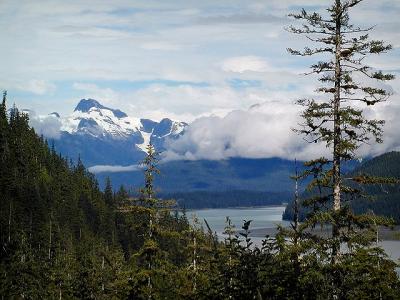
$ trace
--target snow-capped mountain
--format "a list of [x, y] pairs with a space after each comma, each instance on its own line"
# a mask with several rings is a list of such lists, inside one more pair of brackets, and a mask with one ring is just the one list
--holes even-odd
[[106, 107], [102, 105], [97, 101], [93, 99], [82, 99], [76, 107], [72, 115], [62, 119], [62, 125], [61, 130], [72, 134], [88, 134], [97, 137], [108, 136], [116, 139], [121, 138], [125, 138], [135, 132], [139, 131], [141, 126], [140, 119], [128, 117], [124, 112]]
[[[177, 139], [186, 133], [188, 124], [171, 120], [166, 118], [158, 122], [153, 120], [129, 116], [120, 110], [107, 107], [92, 99], [82, 99], [69, 116], [61, 116], [57, 112], [53, 112], [48, 115], [36, 115], [34, 111], [22, 110], [31, 116], [31, 125], [35, 128], [36, 132], [47, 137], [50, 144], [54, 144], [56, 150], [76, 163], [78, 156], [91, 172], [95, 173], [100, 184], [104, 184], [106, 177], [110, 177], [115, 188], [122, 184], [135, 189], [143, 184], [143, 173], [137, 166], [145, 156], [146, 146], [150, 140], [160, 152], [166, 148], [168, 139]], [[159, 165], [162, 175], [156, 178], [156, 186], [165, 191], [182, 191], [205, 190], [215, 191], [234, 190], [253, 190], [279, 192], [284, 191], [290, 192], [292, 188], [290, 177], [293, 171], [294, 162], [277, 158], [261, 159], [249, 159], [237, 157], [219, 161], [210, 161], [206, 160], [190, 161], [178, 160], [165, 162]]]
[[[61, 118], [62, 125], [60, 131], [74, 135], [89, 135], [99, 139], [126, 140], [135, 135], [141, 143], [136, 143], [137, 148], [144, 151], [147, 144], [151, 141], [159, 146], [164, 143], [162, 141], [169, 137], [174, 138], [182, 133], [187, 124], [183, 122], [179, 122], [168, 119], [164, 119], [159, 122], [152, 121], [152, 120], [130, 117], [125, 113], [118, 109], [107, 108], [94, 99], [82, 99], [78, 104], [72, 114], [65, 118]], [[56, 117], [61, 117], [56, 112], [50, 114]]]
[[182, 135], [185, 129], [188, 124], [181, 122], [171, 120], [166, 118], [158, 122], [147, 119], [142, 119], [129, 116], [121, 110], [107, 107], [103, 105], [98, 101], [93, 99], [81, 99], [71, 115], [62, 118], [57, 112], [53, 112], [49, 116], [56, 118], [61, 124], [60, 128], [61, 134], [59, 139], [54, 141], [55, 146], [60, 152], [74, 159], [79, 155], [87, 166], [103, 164], [127, 164], [135, 162], [143, 157], [147, 146], [150, 141], [154, 144], [157, 149], [161, 151], [165, 149], [165, 142], [169, 139], [175, 139]]

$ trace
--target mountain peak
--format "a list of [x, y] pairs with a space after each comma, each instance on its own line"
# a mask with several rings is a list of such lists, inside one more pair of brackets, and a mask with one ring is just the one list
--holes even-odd
[[97, 100], [89, 98], [87, 99], [81, 99], [74, 111], [88, 112], [90, 109], [94, 107], [99, 108], [105, 108], [104, 106], [100, 104]]
[[123, 118], [127, 117], [126, 113], [122, 112], [122, 111], [117, 109], [113, 109], [103, 106], [101, 103], [94, 99], [89, 98], [87, 99], [81, 99], [74, 111], [84, 112], [88, 112], [93, 108], [101, 109], [105, 109], [110, 111], [113, 112], [114, 116], [118, 118]]

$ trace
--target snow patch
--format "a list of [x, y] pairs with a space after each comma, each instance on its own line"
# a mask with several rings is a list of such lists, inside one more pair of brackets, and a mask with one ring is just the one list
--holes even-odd
[[141, 144], [136, 144], [137, 147], [142, 150], [142, 151], [147, 153], [147, 146], [149, 145], [153, 131], [154, 131], [154, 129], [149, 133], [141, 131], [141, 134], [144, 140], [145, 141]]
[[62, 125], [61, 130], [72, 134], [79, 131], [78, 125], [82, 119], [90, 119], [94, 120], [103, 131], [103, 135], [108, 134], [116, 138], [121, 138], [126, 137], [131, 134], [138, 131], [141, 124], [140, 119], [136, 118], [128, 117], [119, 118], [115, 116], [113, 112], [107, 109], [91, 107], [88, 112], [76, 111], [70, 116], [62, 119]]

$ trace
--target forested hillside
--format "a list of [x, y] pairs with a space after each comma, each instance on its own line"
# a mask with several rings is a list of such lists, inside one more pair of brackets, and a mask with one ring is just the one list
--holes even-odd
[[[25, 298], [30, 299], [107, 299], [111, 298], [136, 299], [146, 294], [148, 272], [152, 272], [155, 266], [149, 271], [147, 267], [147, 251], [157, 254], [158, 263], [155, 278], [164, 278], [172, 273], [177, 275], [161, 282], [154, 282], [154, 293], [159, 293], [165, 296], [180, 292], [184, 296], [190, 289], [189, 274], [187, 268], [191, 255], [190, 245], [192, 236], [198, 235], [198, 244], [202, 245], [203, 234], [190, 228], [185, 216], [160, 211], [158, 215], [157, 228], [153, 249], [145, 248], [146, 215], [143, 211], [130, 209], [127, 192], [122, 188], [114, 194], [109, 181], [104, 193], [99, 188], [97, 182], [92, 174], [88, 173], [81, 162], [74, 163], [60, 156], [48, 146], [44, 139], [36, 135], [33, 129], [28, 126], [28, 117], [13, 107], [8, 118], [4, 98], [0, 108], [0, 232], [1, 247], [0, 278], [0, 294], [3, 299]], [[172, 289], [179, 285], [179, 291]]]
[[[364, 196], [349, 202], [352, 209], [356, 214], [371, 212], [377, 215], [385, 216], [393, 219], [398, 224], [400, 224], [400, 184], [390, 184], [376, 183], [378, 184], [360, 185], [353, 184], [353, 186], [361, 190]], [[351, 172], [346, 174], [345, 178], [351, 178], [357, 176], [386, 177], [392, 178], [400, 180], [400, 152], [390, 152], [366, 161], [360, 166]], [[291, 220], [293, 216], [293, 203], [290, 203], [285, 211], [283, 218], [287, 220]], [[306, 211], [303, 207], [300, 211], [300, 220], [304, 220], [306, 215]], [[305, 198], [308, 197], [309, 193], [305, 193], [301, 198]]]
[[[94, 176], [88, 173], [80, 160], [76, 164], [60, 156], [28, 126], [28, 118], [14, 107], [7, 118], [4, 96], [0, 109], [0, 216], [1, 261], [0, 266], [0, 294], [3, 299], [202, 299], [295, 299], [327, 299], [331, 288], [329, 278], [333, 271], [324, 259], [310, 250], [299, 266], [293, 258], [293, 249], [291, 244], [282, 243], [282, 238], [267, 239], [261, 248], [254, 246], [248, 236], [251, 222], [244, 222], [243, 233], [237, 235], [228, 218], [226, 230], [226, 239], [221, 244], [211, 232], [205, 233], [196, 220], [190, 225], [185, 215], [171, 211], [171, 201], [159, 201], [154, 193], [153, 178], [157, 174], [156, 155], [150, 144], [144, 164], [144, 186], [138, 199], [130, 199], [123, 187], [113, 194], [111, 183], [107, 181], [105, 191], [100, 190]], [[335, 271], [340, 267], [344, 280], [338, 287], [343, 295], [356, 295], [360, 291], [378, 295], [371, 282], [381, 284], [380, 295], [393, 299], [399, 294], [400, 286], [394, 270], [394, 263], [378, 252], [369, 257], [368, 251], [360, 249], [348, 256], [344, 262], [335, 266]], [[358, 274], [367, 266], [370, 270], [368, 278], [360, 279]], [[373, 267], [377, 265], [370, 260], [379, 259], [379, 271]]]
[[276, 193], [268, 192], [250, 191], [234, 190], [229, 191], [216, 192], [208, 191], [179, 192], [164, 194], [159, 194], [163, 197], [169, 199], [175, 199], [180, 207], [189, 209], [210, 208], [243, 207], [261, 206], [274, 205], [281, 205], [291, 199], [292, 194], [287, 192], [274, 192]]
[[[156, 184], [163, 193], [171, 193], [183, 191], [220, 191], [241, 190], [269, 192], [273, 193], [286, 191], [290, 191], [293, 184], [290, 178], [294, 168], [294, 161], [276, 158], [260, 159], [230, 158], [230, 159], [215, 161], [208, 160], [188, 161], [188, 160], [164, 162], [160, 164], [161, 176], [155, 179]], [[142, 175], [140, 171], [131, 171], [129, 172], [121, 172], [115, 173], [107, 172], [95, 174], [101, 180], [110, 177], [115, 184], [129, 186], [142, 184], [143, 180]]]
[[[364, 213], [370, 211], [378, 215], [386, 216], [394, 219], [397, 224], [400, 224], [400, 184], [377, 184], [366, 186], [364, 192], [370, 196], [365, 199], [359, 199], [353, 202], [351, 206], [355, 213]], [[358, 168], [348, 175], [351, 176], [355, 176], [363, 174], [367, 174], [371, 176], [388, 177], [394, 178], [400, 180], [400, 152], [390, 152], [375, 158], [366, 162], [359, 168]]]

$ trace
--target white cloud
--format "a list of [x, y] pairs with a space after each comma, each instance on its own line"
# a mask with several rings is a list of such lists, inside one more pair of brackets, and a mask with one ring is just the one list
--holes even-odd
[[46, 138], [53, 139], [58, 139], [60, 138], [62, 122], [56, 117], [51, 115], [45, 116], [39, 116], [33, 111], [29, 111], [29, 123], [35, 130], [37, 134], [42, 135]]
[[154, 41], [150, 42], [142, 43], [141, 48], [148, 50], [155, 50], [174, 51], [179, 50], [183, 47], [182, 46], [168, 42], [162, 41]]
[[298, 118], [298, 107], [289, 103], [275, 102], [266, 102], [261, 105], [257, 105], [246, 111], [240, 110], [234, 111], [228, 114], [224, 117], [206, 117], [195, 120], [181, 138], [170, 142], [168, 150], [164, 155], [166, 160], [171, 159], [187, 159], [191, 160], [202, 159], [209, 159], [216, 160], [239, 156], [241, 157], [254, 158], [273, 157], [292, 158], [304, 155], [299, 149], [301, 149], [302, 141], [296, 134], [291, 131], [291, 128], [296, 126]]
[[121, 95], [117, 92], [110, 88], [101, 88], [95, 84], [75, 82], [72, 86], [75, 90], [79, 90], [84, 92], [84, 94], [82, 98], [90, 98], [97, 99], [103, 103], [101, 104], [110, 105], [116, 105], [120, 104], [119, 100], [121, 100]]
[[[299, 128], [301, 108], [291, 103], [279, 101], [270, 101], [252, 107], [248, 110], [239, 110], [231, 112], [224, 117], [213, 116], [200, 118], [193, 122], [180, 139], [169, 141], [168, 150], [164, 154], [164, 160], [195, 160], [204, 159], [219, 160], [234, 157], [257, 158], [266, 158], [277, 157], [287, 159], [309, 160], [322, 156], [331, 157], [331, 151], [322, 143], [308, 143], [304, 141], [303, 137], [293, 132], [291, 128]], [[376, 119], [385, 118], [387, 122], [385, 129], [384, 144], [377, 144], [373, 141], [369, 144], [363, 145], [358, 153], [359, 157], [374, 156], [393, 150], [400, 150], [400, 121], [397, 116], [400, 109], [400, 103], [388, 103], [372, 109], [365, 109], [366, 117]]]
[[128, 172], [140, 170], [140, 167], [137, 165], [122, 166], [116, 165], [97, 165], [88, 168], [89, 172], [91, 172], [95, 174], [102, 173], [106, 172], [111, 173]]
[[[232, 110], [244, 110], [253, 104], [275, 99], [290, 111], [291, 104], [296, 98], [312, 95], [317, 83], [313, 78], [297, 75], [306, 71], [308, 65], [317, 61], [318, 57], [308, 58], [292, 57], [286, 53], [287, 46], [299, 49], [311, 43], [306, 38], [285, 33], [282, 22], [298, 24], [295, 20], [287, 20], [285, 16], [303, 4], [308, 8], [322, 11], [331, 1], [311, 0], [301, 2], [297, 0], [272, 0], [166, 1], [153, 0], [141, 1], [122, 0], [108, 1], [97, 0], [87, 1], [22, 0], [17, 2], [12, 0], [2, 0], [0, 4], [0, 35], [6, 47], [0, 47], [0, 55], [3, 59], [0, 71], [0, 88], [9, 89], [10, 99], [14, 100], [13, 89], [29, 91], [41, 97], [17, 95], [15, 101], [24, 107], [54, 110], [62, 114], [70, 113], [72, 102], [87, 97], [96, 98], [108, 106], [118, 108], [133, 116], [160, 119], [166, 116], [185, 121], [212, 115], [222, 118], [205, 118], [198, 126], [215, 125], [226, 131], [225, 123], [235, 127], [240, 115], [244, 118], [242, 123], [250, 122], [252, 116], [265, 135], [269, 138], [268, 128], [275, 126], [270, 121], [265, 128], [263, 113], [236, 113], [224, 118]], [[392, 43], [395, 47], [399, 47], [400, 37], [398, 11], [400, 2], [391, 0], [366, 0], [356, 7], [351, 17], [358, 23], [369, 25], [379, 24], [371, 35]], [[368, 60], [374, 67], [385, 70], [396, 68], [399, 64], [399, 49], [388, 54]], [[400, 111], [400, 107], [394, 106], [379, 112], [384, 119], [392, 120], [386, 124], [387, 140], [396, 141], [396, 120], [391, 116]], [[228, 141], [236, 145], [237, 152], [246, 155], [257, 155], [263, 152], [269, 155], [286, 155], [280, 150], [263, 150], [267, 145], [254, 146], [246, 150], [231, 135]], [[157, 84], [138, 86], [132, 89], [119, 89], [119, 79], [124, 82], [155, 81], [160, 80], [182, 81], [182, 84]], [[279, 129], [273, 129], [282, 135], [273, 139], [282, 145], [289, 145], [284, 132]], [[52, 82], [69, 86], [74, 82], [73, 91], [69, 93], [66, 88], [58, 89]], [[237, 79], [245, 82], [239, 89], [228, 83]], [[206, 150], [200, 147], [194, 155], [206, 155]], [[259, 86], [246, 86], [246, 81], [257, 81]], [[399, 91], [399, 80], [392, 83], [394, 91]], [[224, 156], [230, 151], [220, 150], [212, 153]], [[185, 82], [202, 83], [207, 85], [184, 84]], [[236, 136], [244, 136], [237, 127]], [[273, 111], [268, 119], [274, 120]], [[214, 141], [214, 136], [210, 134], [209, 140]], [[54, 93], [53, 98], [43, 98]], [[247, 125], [256, 130], [255, 126]]]
[[153, 111], [161, 110], [168, 111], [183, 115], [188, 113], [194, 116], [198, 116], [205, 113], [210, 114], [215, 110], [219, 110], [226, 108], [231, 109], [241, 103], [241, 99], [240, 94], [236, 92], [228, 86], [216, 87], [198, 87], [184, 84], [176, 86], [168, 86], [161, 84], [155, 84], [147, 87], [136, 92], [131, 95], [132, 104], [131, 111], [140, 112], [148, 116]]
[[267, 62], [263, 58], [255, 56], [241, 56], [239, 57], [233, 57], [225, 60], [222, 64], [222, 70], [226, 72], [242, 73], [251, 71], [254, 72], [264, 72], [269, 71], [270, 67]]
[[378, 144], [373, 141], [371, 141], [370, 145], [363, 145], [360, 151], [360, 157], [370, 156], [374, 156], [382, 154], [386, 152], [395, 150], [400, 152], [400, 131], [398, 130], [400, 127], [400, 118], [398, 117], [400, 112], [400, 94], [396, 94], [391, 97], [389, 101], [383, 104], [377, 105], [373, 107], [366, 110], [366, 114], [369, 118], [380, 119], [385, 120], [385, 125], [383, 129], [383, 144]]
[[261, 14], [258, 12], [253, 12], [244, 14], [242, 13], [226, 15], [215, 15], [207, 17], [204, 17], [198, 20], [198, 23], [206, 25], [212, 25], [224, 23], [229, 24], [239, 24], [272, 23], [282, 23], [284, 20], [284, 18], [268, 14]]
[[52, 83], [44, 80], [33, 79], [25, 83], [21, 83], [17, 85], [19, 89], [26, 91], [28, 91], [37, 95], [52, 94], [56, 90], [56, 86]]

